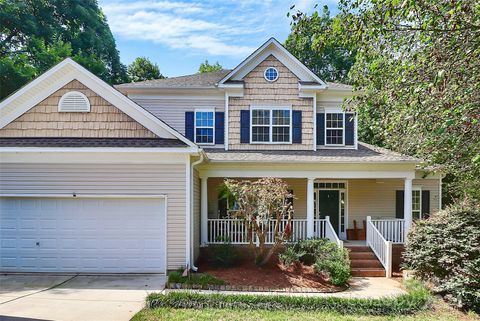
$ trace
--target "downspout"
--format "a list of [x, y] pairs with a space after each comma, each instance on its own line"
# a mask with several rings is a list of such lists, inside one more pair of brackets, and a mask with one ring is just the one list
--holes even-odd
[[191, 181], [190, 188], [190, 220], [189, 229], [188, 233], [190, 234], [190, 253], [189, 257], [190, 261], [190, 266], [192, 271], [196, 272], [199, 268], [194, 265], [194, 239], [193, 230], [194, 205], [194, 201], [193, 196], [194, 190], [193, 186], [194, 186], [193, 182], [194, 176], [194, 167], [199, 164], [203, 162], [204, 158], [204, 154], [203, 150], [200, 150], [200, 159], [192, 163], [191, 165], [190, 176], [191, 174], [190, 183]]

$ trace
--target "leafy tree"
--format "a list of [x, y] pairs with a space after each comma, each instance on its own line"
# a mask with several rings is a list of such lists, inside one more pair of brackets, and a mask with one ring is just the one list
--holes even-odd
[[356, 51], [354, 44], [345, 44], [333, 37], [329, 37], [328, 33], [332, 27], [333, 20], [330, 16], [330, 12], [328, 6], [324, 6], [321, 15], [317, 10], [310, 16], [298, 11], [292, 14], [290, 12], [286, 15], [292, 17], [292, 29], [285, 43], [286, 48], [323, 80], [327, 81], [348, 83], [348, 73], [355, 61]]
[[205, 62], [201, 63], [198, 70], [198, 73], [202, 73], [218, 71], [222, 70], [223, 68], [218, 62], [218, 61], [214, 64], [210, 64], [207, 59]]
[[[447, 176], [444, 182], [449, 202], [466, 194], [480, 200], [480, 76], [480, 6], [473, 0], [426, 0], [410, 1], [388, 0], [340, 0], [339, 12], [325, 34], [348, 47], [354, 45], [357, 49], [356, 61], [349, 75], [355, 87], [363, 93], [349, 103], [359, 113], [359, 135], [361, 139], [424, 159], [426, 166], [439, 166]], [[307, 16], [301, 16], [293, 25], [303, 24]], [[314, 33], [314, 39], [323, 37]]]
[[128, 64], [127, 70], [128, 76], [130, 81], [134, 82], [155, 79], [161, 79], [165, 78], [160, 72], [159, 66], [155, 63], [152, 63], [148, 58], [144, 57], [137, 57], [129, 66]]
[[460, 307], [471, 309], [480, 313], [480, 206], [470, 201], [466, 201], [462, 204], [453, 206], [434, 214], [430, 219], [417, 221], [409, 235], [404, 256], [406, 266], [415, 270], [416, 275], [424, 280], [432, 282], [435, 291], [444, 295], [446, 299]]
[[[255, 258], [255, 263], [260, 266], [266, 264], [281, 244], [291, 238], [291, 222], [293, 211], [293, 206], [290, 200], [294, 197], [289, 191], [287, 183], [281, 179], [273, 178], [263, 178], [255, 181], [243, 180], [233, 180], [229, 179], [225, 180], [225, 184], [234, 196], [236, 203], [236, 217], [244, 220], [246, 236]], [[270, 232], [275, 243], [269, 248], [265, 247], [266, 237]], [[281, 227], [283, 219], [288, 219], [284, 228]], [[258, 238], [258, 247], [254, 244]]]
[[95, 0], [2, 0], [0, 4], [0, 66], [2, 70], [0, 88], [1, 99], [68, 56], [82, 64], [104, 80], [110, 83], [126, 82], [126, 68], [121, 63], [114, 39], [109, 28], [105, 17]]

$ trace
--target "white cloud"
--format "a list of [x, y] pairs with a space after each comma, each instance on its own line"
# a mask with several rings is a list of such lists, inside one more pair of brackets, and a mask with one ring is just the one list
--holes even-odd
[[[291, 5], [296, 2], [296, 9], [312, 12], [314, 4], [322, 1], [307, 0], [207, 0], [192, 2], [185, 0], [101, 0], [100, 4], [107, 17], [111, 30], [115, 35], [126, 39], [150, 41], [172, 48], [187, 48], [189, 52], [222, 56], [244, 57], [256, 49], [257, 45], [280, 31], [284, 33], [288, 32], [289, 26], [289, 19], [285, 16]], [[336, 0], [325, 0], [329, 2]]]

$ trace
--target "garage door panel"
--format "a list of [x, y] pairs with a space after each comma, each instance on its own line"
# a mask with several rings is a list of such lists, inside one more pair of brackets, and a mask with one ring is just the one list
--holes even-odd
[[162, 199], [29, 199], [0, 198], [0, 269], [4, 271], [40, 271], [93, 272], [165, 272], [165, 221], [164, 204]]

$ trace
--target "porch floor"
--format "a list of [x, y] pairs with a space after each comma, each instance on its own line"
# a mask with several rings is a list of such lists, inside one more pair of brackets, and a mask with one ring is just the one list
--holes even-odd
[[366, 240], [343, 240], [344, 246], [367, 246], [366, 244]]

